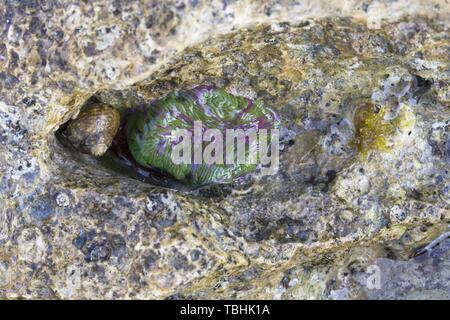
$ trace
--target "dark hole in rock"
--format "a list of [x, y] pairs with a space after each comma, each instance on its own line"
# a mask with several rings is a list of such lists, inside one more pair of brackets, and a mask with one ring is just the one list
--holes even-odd
[[416, 97], [418, 97], [428, 92], [433, 84], [434, 83], [430, 80], [424, 78], [417, 75], [413, 75], [414, 79], [415, 88], [414, 95]]
[[[123, 129], [126, 114], [122, 109], [121, 114], [121, 121], [119, 129], [106, 153], [99, 157], [95, 157], [88, 155], [95, 163], [107, 170], [119, 175], [123, 175], [154, 186], [169, 188], [189, 192], [196, 188], [188, 188], [171, 177], [167, 174], [159, 170], [144, 167], [135, 161], [131, 155], [127, 144]], [[67, 127], [69, 122], [62, 124], [55, 134], [56, 138], [70, 154], [75, 155], [80, 153], [69, 140], [67, 136]], [[82, 109], [87, 108], [92, 105], [100, 102], [94, 95], [85, 103]]]
[[[258, 127], [272, 129], [273, 121], [278, 121], [270, 109], [266, 109], [259, 101], [255, 101], [242, 97], [236, 97], [214, 86], [199, 86], [187, 91], [178, 91], [159, 100], [150, 102], [133, 108], [126, 108], [120, 109], [108, 106], [115, 113], [120, 114], [120, 124], [111, 136], [110, 144], [105, 153], [100, 155], [93, 153], [89, 146], [90, 141], [93, 145], [101, 143], [102, 137], [98, 138], [100, 127], [105, 125], [105, 119], [97, 120], [94, 116], [105, 116], [98, 111], [98, 105], [105, 104], [94, 95], [83, 106], [77, 118], [62, 125], [56, 133], [57, 140], [73, 153], [78, 152], [95, 155], [94, 161], [104, 168], [154, 186], [164, 187], [187, 192], [193, 192], [205, 197], [222, 197], [231, 193], [232, 189], [224, 186], [236, 183], [239, 188], [241, 178], [257, 169], [256, 163], [250, 171], [247, 165], [236, 164], [232, 166], [226, 165], [218, 169], [231, 172], [224, 175], [233, 181], [220, 181], [220, 174], [217, 182], [214, 178], [202, 180], [205, 175], [213, 175], [217, 173], [207, 165], [201, 164], [203, 171], [202, 175], [198, 175], [194, 169], [184, 173], [184, 179], [175, 178], [178, 170], [164, 164], [168, 162], [165, 158], [158, 159], [160, 150], [153, 146], [151, 139], [156, 140], [156, 147], [162, 141], [171, 143], [167, 137], [167, 132], [160, 132], [156, 129], [163, 128], [169, 132], [174, 129], [170, 121], [181, 121], [190, 124], [196, 116], [200, 118], [207, 116], [212, 119], [205, 119], [213, 122], [213, 129], [219, 129], [225, 142], [225, 129], [236, 128], [246, 130], [257, 123]], [[165, 113], [171, 113], [177, 104], [194, 104], [193, 110], [186, 114], [176, 108], [177, 117], [169, 121], [165, 119]], [[75, 130], [87, 130], [88, 134], [82, 133], [74, 138], [73, 130]], [[145, 162], [148, 154], [157, 154], [151, 162]], [[73, 129], [75, 121], [90, 121], [89, 124], [80, 124]], [[253, 121], [246, 123], [244, 118], [248, 118]], [[136, 140], [139, 148], [136, 155]], [[222, 110], [214, 110], [214, 108], [225, 108]], [[244, 149], [249, 150], [247, 144]], [[193, 114], [193, 119], [189, 118]]]

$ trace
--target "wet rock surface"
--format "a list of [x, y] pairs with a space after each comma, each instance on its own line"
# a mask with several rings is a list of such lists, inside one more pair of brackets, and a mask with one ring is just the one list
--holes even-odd
[[[442, 1], [418, 2], [359, 1], [343, 4], [332, 1], [322, 7], [315, 2], [296, 3], [272, 1], [204, 1], [144, 2], [100, 1], [92, 3], [22, 2], [7, 1], [0, 6], [0, 132], [0, 297], [10, 298], [254, 298], [448, 298], [448, 239], [417, 256], [418, 251], [447, 230], [450, 217], [450, 189], [449, 20], [450, 5]], [[282, 131], [279, 173], [269, 176], [250, 174], [224, 186], [214, 184], [199, 190], [160, 187], [106, 166], [102, 160], [77, 152], [57, 139], [54, 133], [93, 98], [121, 111], [164, 96], [173, 91], [214, 84], [233, 94], [262, 100], [279, 115]]]

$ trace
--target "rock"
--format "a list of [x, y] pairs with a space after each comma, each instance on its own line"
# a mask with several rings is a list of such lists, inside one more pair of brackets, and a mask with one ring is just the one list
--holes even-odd
[[[6, 1], [0, 5], [0, 151], [0, 297], [5, 298], [236, 298], [425, 298], [446, 297], [449, 286], [446, 272], [449, 259], [447, 242], [424, 255], [415, 257], [415, 252], [446, 231], [450, 220], [448, 141], [450, 111], [448, 102], [449, 62], [449, 4], [444, 1], [376, 1], [363, 5], [363, 1], [315, 1], [314, 11], [308, 2], [275, 5], [270, 1], [241, 1], [228, 3], [225, 11], [222, 1], [157, 1], [105, 1], [91, 2], [76, 1], [63, 5], [51, 1], [36, 7], [24, 2]], [[84, 105], [97, 100], [121, 111], [161, 97], [172, 91], [189, 89], [202, 84], [214, 84], [232, 94], [263, 100], [279, 115], [284, 134], [278, 174], [267, 176], [254, 174], [220, 187], [214, 184], [199, 191], [179, 186], [162, 188], [143, 172], [126, 173], [103, 157], [97, 158], [71, 150], [54, 133], [78, 114]], [[363, 102], [374, 106], [361, 117], [355, 116]], [[382, 275], [380, 291], [373, 275], [380, 271]], [[364, 130], [357, 140], [356, 127]], [[373, 286], [368, 290], [367, 278]]]

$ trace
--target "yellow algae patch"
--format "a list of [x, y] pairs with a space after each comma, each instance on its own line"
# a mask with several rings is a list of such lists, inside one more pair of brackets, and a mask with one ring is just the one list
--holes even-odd
[[357, 148], [364, 159], [369, 155], [371, 151], [376, 150], [383, 152], [391, 152], [395, 147], [399, 147], [403, 142], [404, 138], [412, 129], [415, 123], [415, 118], [410, 108], [406, 105], [401, 105], [395, 116], [391, 115], [388, 106], [381, 106], [370, 103], [366, 103], [359, 106], [356, 110], [354, 117], [355, 136], [352, 144]]

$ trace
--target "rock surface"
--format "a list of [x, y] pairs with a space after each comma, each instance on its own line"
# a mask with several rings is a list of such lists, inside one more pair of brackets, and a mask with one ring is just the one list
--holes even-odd
[[[0, 298], [243, 298], [320, 299], [399, 298], [448, 298], [449, 240], [414, 258], [416, 251], [447, 231], [450, 220], [450, 41], [449, 28], [450, 4], [445, 1], [301, 1], [159, 1], [9, 1], [0, 4], [0, 242]], [[249, 98], [261, 98], [280, 115], [286, 143], [280, 158], [280, 172], [272, 177], [250, 176], [227, 186], [212, 186], [197, 192], [153, 186], [104, 167], [100, 161], [66, 148], [53, 133], [77, 113], [91, 96], [118, 108], [128, 108], [139, 102], [158, 98], [174, 90], [191, 88], [201, 84], [213, 84]]]

